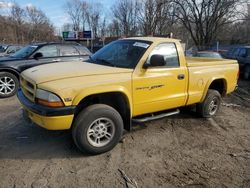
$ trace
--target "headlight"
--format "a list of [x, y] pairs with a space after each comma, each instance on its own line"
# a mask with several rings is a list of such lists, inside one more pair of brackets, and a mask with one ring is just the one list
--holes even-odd
[[37, 89], [36, 94], [36, 101], [37, 103], [45, 106], [54, 107], [60, 107], [64, 106], [64, 104], [60, 98], [56, 95], [48, 91], [43, 90], [41, 89]]

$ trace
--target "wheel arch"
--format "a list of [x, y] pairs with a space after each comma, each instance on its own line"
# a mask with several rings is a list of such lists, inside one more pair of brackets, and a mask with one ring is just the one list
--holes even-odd
[[132, 108], [130, 99], [127, 94], [121, 91], [118, 90], [114, 91], [109, 91], [98, 93], [88, 93], [90, 94], [84, 96], [81, 100], [74, 101], [73, 103], [76, 103], [76, 108], [74, 120], [80, 112], [81, 111], [88, 106], [92, 105], [93, 104], [104, 104], [108, 105], [112, 107], [116, 110], [118, 111], [122, 118], [124, 123], [124, 129], [128, 131], [132, 130], [131, 129], [131, 120]]
[[209, 89], [212, 89], [217, 91], [222, 95], [220, 96], [225, 96], [227, 92], [227, 86], [228, 88], [227, 80], [225, 78], [221, 78], [222, 77], [218, 78], [215, 78], [211, 79], [211, 81], [207, 83], [207, 84], [204, 91], [202, 98], [201, 102], [202, 100], [203, 102], [205, 98]]
[[20, 75], [21, 74], [17, 71], [13, 69], [7, 68], [2, 68], [1, 67], [0, 72], [7, 72], [12, 74], [16, 76], [19, 81]]

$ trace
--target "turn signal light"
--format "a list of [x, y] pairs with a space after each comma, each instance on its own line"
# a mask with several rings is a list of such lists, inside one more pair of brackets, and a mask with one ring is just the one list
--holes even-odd
[[37, 103], [43, 105], [43, 106], [54, 107], [63, 107], [64, 105], [64, 103], [60, 101], [58, 102], [51, 102], [40, 99], [37, 99]]

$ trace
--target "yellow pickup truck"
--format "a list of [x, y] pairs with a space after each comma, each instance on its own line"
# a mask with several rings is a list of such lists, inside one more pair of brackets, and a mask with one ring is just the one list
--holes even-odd
[[210, 117], [216, 114], [220, 106], [222, 97], [236, 89], [239, 69], [237, 61], [231, 60], [196, 58], [186, 58], [179, 40], [165, 38], [139, 37], [118, 40], [111, 43], [101, 49], [84, 62], [67, 62], [50, 64], [34, 67], [23, 72], [20, 79], [21, 85], [17, 95], [24, 108], [25, 113], [35, 123], [48, 130], [62, 130], [71, 129], [74, 142], [81, 151], [93, 154], [98, 154], [111, 150], [121, 139], [124, 129], [130, 131], [133, 122], [139, 123], [165, 117], [179, 113], [179, 107], [196, 104], [196, 111], [203, 117]]

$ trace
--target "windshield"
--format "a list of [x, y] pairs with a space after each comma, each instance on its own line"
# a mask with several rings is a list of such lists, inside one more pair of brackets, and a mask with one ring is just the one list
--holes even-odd
[[134, 68], [137, 64], [139, 60], [145, 52], [150, 45], [152, 43], [148, 41], [132, 40], [119, 40], [111, 43], [104, 47], [98, 51], [93, 55], [90, 58], [90, 62], [98, 64], [123, 68]]
[[11, 56], [11, 57], [20, 58], [24, 58], [29, 56], [36, 50], [38, 46], [30, 45], [28, 46], [27, 46], [21, 49], [12, 55]]

